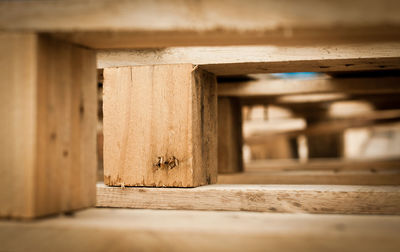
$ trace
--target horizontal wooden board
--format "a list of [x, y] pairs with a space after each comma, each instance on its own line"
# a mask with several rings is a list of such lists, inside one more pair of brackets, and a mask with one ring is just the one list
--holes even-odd
[[93, 48], [139, 48], [198, 45], [233, 45], [256, 44], [308, 44], [325, 43], [379, 41], [397, 40], [400, 36], [400, 5], [397, 0], [316, 1], [312, 0], [295, 1], [253, 0], [243, 1], [231, 0], [215, 1], [211, 0], [195, 1], [169, 0], [146, 1], [102, 0], [92, 1], [88, 0], [56, 1], [38, 0], [34, 1], [0, 1], [0, 29], [26, 30], [52, 33], [61, 32], [58, 36]]
[[264, 97], [288, 95], [336, 93], [357, 94], [383, 94], [387, 93], [391, 94], [400, 92], [400, 77], [380, 77], [346, 78], [334, 78], [327, 76], [329, 77], [315, 78], [298, 78], [276, 79], [257, 79], [248, 81], [224, 82], [219, 83], [218, 88], [218, 96], [241, 97]]
[[158, 209], [195, 210], [254, 211], [266, 212], [309, 213], [330, 213], [353, 214], [400, 214], [400, 186], [357, 186], [323, 185], [210, 185], [187, 189], [175, 188], [169, 188], [161, 189], [157, 188], [117, 187], [109, 187], [102, 184], [97, 184], [97, 207], [104, 207]]
[[[304, 128], [299, 118], [280, 120], [275, 123], [263, 123], [256, 122], [252, 123], [248, 123], [248, 126], [244, 125], [244, 129], [250, 129], [255, 133], [249, 134], [250, 133], [244, 134], [244, 142], [247, 144], [257, 144], [266, 143], [278, 134], [290, 136], [297, 136], [302, 134], [309, 135], [322, 135], [335, 132], [342, 132], [346, 129], [352, 128], [373, 126], [396, 125], [400, 120], [400, 112], [399, 108], [394, 110], [386, 110], [366, 112], [363, 114], [343, 117], [339, 117], [322, 115], [320, 117], [320, 122], [313, 123]], [[289, 122], [285, 126], [284, 121]], [[279, 129], [279, 123], [282, 125]]]
[[232, 174], [220, 174], [218, 177], [218, 183], [221, 184], [300, 184], [304, 185], [308, 184], [313, 185], [320, 185], [324, 184], [333, 185], [400, 185], [400, 171], [245, 171], [244, 173]]
[[300, 162], [294, 159], [282, 160], [277, 159], [275, 160], [254, 160], [245, 164], [246, 170], [249, 171], [297, 171], [301, 170], [304, 171], [316, 171], [320, 170], [325, 171], [327, 170], [334, 171], [359, 170], [372, 171], [372, 172], [382, 170], [400, 170], [400, 159], [374, 159], [370, 158], [358, 159], [350, 159], [322, 158], [319, 159], [315, 158], [316, 159], [311, 159], [306, 162]]
[[188, 251], [263, 251], [267, 248], [273, 251], [297, 251], [301, 252], [324, 251], [360, 251], [364, 252], [379, 251], [397, 252], [400, 245], [398, 237], [400, 230], [400, 216], [376, 216], [324, 215], [236, 212], [196, 211], [176, 211], [120, 209], [92, 209], [80, 212], [70, 217], [59, 217], [40, 220], [33, 222], [24, 222], [0, 221], [0, 242], [4, 251], [124, 251], [159, 251], [164, 250], [181, 252]]
[[393, 43], [374, 43], [327, 46], [290, 47], [278, 46], [250, 46], [216, 47], [176, 47], [160, 49], [126, 50], [107, 50], [98, 52], [98, 68], [125, 66], [157, 64], [168, 64], [191, 63], [218, 75], [235, 75], [257, 73], [292, 72], [324, 72], [347, 71], [376, 70], [400, 69], [400, 43], [395, 42]]

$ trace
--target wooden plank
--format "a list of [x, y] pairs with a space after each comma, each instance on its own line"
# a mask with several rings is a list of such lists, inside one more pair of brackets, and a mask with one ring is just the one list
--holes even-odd
[[325, 185], [211, 185], [188, 189], [176, 188], [161, 189], [157, 188], [109, 187], [102, 184], [97, 184], [97, 207], [131, 208], [154, 209], [199, 210], [249, 211], [265, 212], [306, 213], [317, 213], [364, 214], [400, 214], [400, 186], [355, 186]]
[[[312, 136], [316, 135], [318, 136], [333, 133], [337, 133], [342, 132], [346, 129], [352, 128], [372, 126], [383, 125], [391, 125], [400, 121], [400, 110], [397, 109], [393, 110], [374, 111], [360, 115], [354, 115], [350, 117], [338, 117], [326, 118], [327, 120], [308, 125], [305, 129], [302, 124], [298, 123], [294, 124], [295, 123], [288, 124], [288, 127], [280, 129], [275, 125], [286, 120], [279, 120], [274, 124], [265, 124], [263, 133], [262, 130], [256, 131], [258, 129], [262, 129], [263, 125], [262, 123], [249, 123], [248, 127], [252, 129], [257, 134], [249, 135], [245, 132], [243, 140], [245, 144], [258, 144], [268, 142], [277, 134], [289, 136], [296, 136], [304, 134], [307, 136]], [[294, 122], [298, 120], [291, 119], [287, 122], [293, 121]], [[246, 123], [244, 127], [246, 130]]]
[[296, 45], [303, 44], [314, 45], [324, 43], [339, 43], [375, 41], [395, 41], [399, 39], [400, 15], [399, 3], [395, 0], [355, 0], [350, 2], [338, 1], [316, 2], [312, 0], [278, 2], [271, 0], [266, 1], [250, 0], [245, 2], [234, 0], [215, 1], [211, 0], [195, 1], [166, 0], [152, 1], [101, 0], [95, 1], [53, 1], [40, 0], [36, 1], [0, 1], [0, 29], [5, 30], [15, 29], [54, 33], [61, 32], [57, 36], [93, 48], [139, 48], [198, 45], [214, 45], [275, 44]]
[[232, 174], [222, 174], [218, 176], [218, 184], [283, 184], [320, 185], [324, 184], [331, 185], [400, 185], [400, 172], [397, 170], [382, 171], [375, 170], [371, 171], [245, 171], [244, 173]]
[[177, 211], [118, 209], [90, 209], [78, 213], [72, 217], [62, 217], [40, 220], [33, 222], [20, 222], [0, 221], [0, 241], [4, 251], [23, 251], [27, 250], [40, 251], [110, 251], [110, 248], [122, 251], [158, 251], [162, 250], [183, 251], [262, 251], [268, 248], [274, 251], [296, 251], [305, 252], [326, 250], [333, 251], [389, 251], [397, 252], [400, 245], [398, 237], [400, 230], [400, 216], [324, 215], [237, 212], [205, 211]]
[[0, 61], [1, 83], [0, 87], [1, 115], [5, 127], [0, 131], [2, 142], [0, 154], [1, 171], [0, 194], [0, 217], [29, 218], [84, 208], [95, 204], [96, 163], [96, 138], [97, 112], [95, 55], [93, 51], [62, 42], [43, 36], [39, 36], [29, 33], [4, 33], [0, 33], [0, 51], [2, 56]]
[[217, 110], [216, 77], [187, 63], [182, 65], [161, 65], [115, 68], [108, 68], [104, 70], [104, 95], [103, 99], [104, 119], [104, 174], [106, 184], [117, 186], [147, 186], [170, 187], [192, 187], [216, 182], [217, 168], [217, 121], [216, 116]]
[[395, 76], [379, 77], [345, 78], [333, 78], [328, 76], [328, 77], [282, 79], [257, 79], [248, 81], [234, 82], [223, 82], [218, 84], [218, 96], [239, 97], [264, 97], [288, 95], [313, 94], [334, 93], [359, 94], [391, 94], [400, 92], [400, 78]]
[[327, 158], [319, 159], [315, 158], [306, 162], [300, 162], [296, 159], [278, 160], [253, 160], [245, 164], [246, 171], [308, 171], [328, 170], [332, 171], [361, 170], [366, 170], [372, 172], [382, 170], [400, 170], [400, 159], [375, 159], [371, 158], [355, 159], [339, 159], [335, 158], [331, 159]]
[[241, 108], [240, 101], [236, 99], [224, 98], [219, 98], [218, 101], [218, 173], [231, 173], [240, 172], [243, 170], [242, 151], [242, 127]]
[[202, 68], [217, 75], [235, 75], [261, 73], [290, 72], [325, 72], [375, 70], [400, 69], [400, 43], [392, 42], [394, 43], [374, 43], [354, 44], [327, 46], [319, 46], [315, 45], [306, 47], [264, 46], [207, 47], [176, 47], [160, 49], [126, 50], [115, 51], [111, 50], [101, 51], [98, 54], [98, 68], [125, 66], [157, 64], [178, 64], [189, 63], [197, 65]]

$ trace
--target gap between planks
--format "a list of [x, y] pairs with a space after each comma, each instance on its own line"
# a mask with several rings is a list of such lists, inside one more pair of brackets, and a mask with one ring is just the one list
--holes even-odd
[[97, 183], [97, 207], [135, 208], [156, 209], [199, 210], [249, 211], [293, 213], [317, 213], [364, 214], [400, 214], [400, 186], [351, 186], [329, 185], [210, 185], [194, 188], [159, 188], [137, 187], [108, 187], [101, 183]]

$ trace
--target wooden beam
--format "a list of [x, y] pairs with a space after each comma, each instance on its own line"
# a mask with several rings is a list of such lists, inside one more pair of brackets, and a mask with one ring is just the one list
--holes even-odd
[[96, 161], [97, 89], [96, 78], [96, 56], [93, 51], [46, 37], [28, 33], [14, 33], [2, 32], [0, 36], [0, 101], [1, 117], [4, 123], [0, 133], [2, 141], [0, 155], [0, 217], [31, 218], [89, 207], [95, 205]]
[[324, 250], [369, 252], [378, 251], [397, 252], [400, 245], [398, 237], [400, 230], [400, 220], [398, 216], [332, 215], [324, 215], [264, 213], [206, 211], [175, 211], [120, 209], [92, 209], [77, 213], [72, 217], [61, 217], [40, 220], [33, 222], [20, 222], [0, 221], [0, 241], [4, 251], [24, 251], [28, 249], [35, 251], [83, 251], [88, 250], [107, 251], [111, 248], [124, 251], [158, 251], [167, 249], [173, 251], [263, 251], [267, 248], [279, 252], [288, 251], [311, 252]]
[[400, 93], [400, 77], [395, 76], [381, 77], [355, 78], [334, 78], [323, 76], [325, 77], [289, 79], [257, 79], [249, 81], [237, 82], [223, 82], [218, 84], [218, 96], [239, 97], [266, 97], [288, 95], [313, 94], [335, 93], [358, 94], [387, 94]]
[[218, 101], [218, 173], [231, 173], [240, 172], [243, 170], [242, 151], [242, 127], [241, 108], [240, 101], [236, 99], [224, 98], [219, 98]]
[[283, 184], [320, 185], [324, 184], [331, 185], [400, 185], [400, 171], [396, 170], [388, 171], [378, 171], [375, 170], [371, 171], [247, 171], [243, 173], [235, 174], [222, 174], [218, 176], [218, 184]]
[[374, 172], [384, 170], [390, 170], [394, 171], [400, 169], [400, 159], [374, 159], [370, 158], [356, 159], [336, 159], [338, 158], [329, 159], [325, 158], [321, 159], [317, 159], [315, 158], [304, 163], [294, 159], [280, 160], [254, 160], [245, 164], [246, 171], [316, 171], [326, 171], [328, 170], [333, 172], [342, 171], [356, 171], [361, 170]]
[[103, 123], [104, 135], [104, 176], [106, 185], [119, 186], [192, 187], [216, 182], [217, 170], [217, 106], [216, 79], [214, 75], [189, 64], [180, 65], [160, 65], [114, 68], [108, 68], [104, 70], [104, 95], [103, 99], [104, 119]]
[[261, 73], [290, 72], [327, 72], [393, 69], [400, 69], [400, 43], [376, 43], [368, 44], [353, 44], [329, 46], [290, 47], [260, 46], [218, 47], [185, 47], [158, 49], [156, 50], [152, 49], [120, 51], [100, 51], [98, 54], [98, 68], [155, 64], [178, 64], [189, 63], [197, 65], [202, 68], [217, 75], [235, 75]]
[[361, 127], [373, 125], [386, 123], [397, 122], [400, 120], [400, 109], [395, 109], [393, 110], [371, 111], [371, 112], [359, 115], [355, 115], [353, 116], [334, 119], [325, 121], [321, 121], [317, 123], [312, 124], [305, 129], [291, 132], [290, 134], [299, 134], [313, 135], [324, 134], [342, 131], [349, 128]]
[[334, 213], [347, 214], [400, 214], [400, 186], [355, 186], [325, 185], [211, 185], [188, 189], [172, 188], [165, 189], [153, 188], [133, 188], [108, 187], [103, 184], [97, 184], [97, 207], [139, 208], [146, 209], [205, 210], [244, 211], [296, 213], [307, 213], [330, 214]]
[[[281, 123], [286, 120], [276, 120], [276, 124], [272, 123], [253, 123], [249, 123], [248, 126], [250, 130], [250, 126], [255, 128], [252, 132], [256, 132], [257, 127], [259, 130], [256, 134], [252, 135], [244, 134], [243, 142], [247, 144], [256, 144], [268, 142], [274, 135], [279, 134], [289, 136], [297, 136], [303, 134], [307, 136], [328, 134], [342, 132], [346, 129], [352, 128], [373, 126], [380, 125], [389, 125], [400, 121], [400, 110], [396, 109], [397, 110], [391, 110], [373, 111], [362, 115], [358, 115], [343, 117], [337, 117], [325, 118], [328, 120], [320, 120], [323, 118], [319, 118], [319, 122], [313, 123], [303, 128], [301, 123], [295, 123], [288, 124], [288, 128], [279, 128], [279, 124], [286, 125]], [[292, 121], [294, 122], [301, 119], [298, 119], [293, 118], [287, 121]], [[246, 130], [246, 123], [244, 127]]]
[[308, 45], [376, 41], [395, 41], [399, 39], [400, 21], [399, 3], [395, 0], [356, 0], [349, 2], [338, 1], [318, 2], [311, 0], [278, 2], [271, 0], [264, 1], [250, 0], [245, 2], [232, 0], [217, 2], [210, 0], [189, 2], [174, 0], [146, 1], [100, 0], [94, 2], [89, 0], [81, 1], [40, 1], [0, 1], [0, 30], [19, 30], [52, 33], [61, 38], [93, 48], [139, 48], [198, 45], [250, 45], [261, 44]]

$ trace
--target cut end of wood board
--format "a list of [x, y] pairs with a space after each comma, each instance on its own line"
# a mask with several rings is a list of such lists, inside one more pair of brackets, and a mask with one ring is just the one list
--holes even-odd
[[0, 75], [1, 117], [6, 123], [1, 131], [2, 146], [0, 153], [1, 172], [0, 185], [0, 217], [32, 218], [95, 206], [96, 160], [96, 128], [97, 122], [96, 113], [97, 109], [96, 88], [96, 56], [94, 51], [48, 37], [32, 33], [14, 33], [0, 32]]
[[217, 170], [216, 122], [217, 104], [216, 81], [215, 76], [190, 64], [180, 64], [176, 65], [160, 65], [108, 68], [104, 70], [104, 98], [103, 102], [104, 118], [104, 164], [105, 184], [115, 186], [144, 186], [167, 187], [192, 187], [216, 182]]

